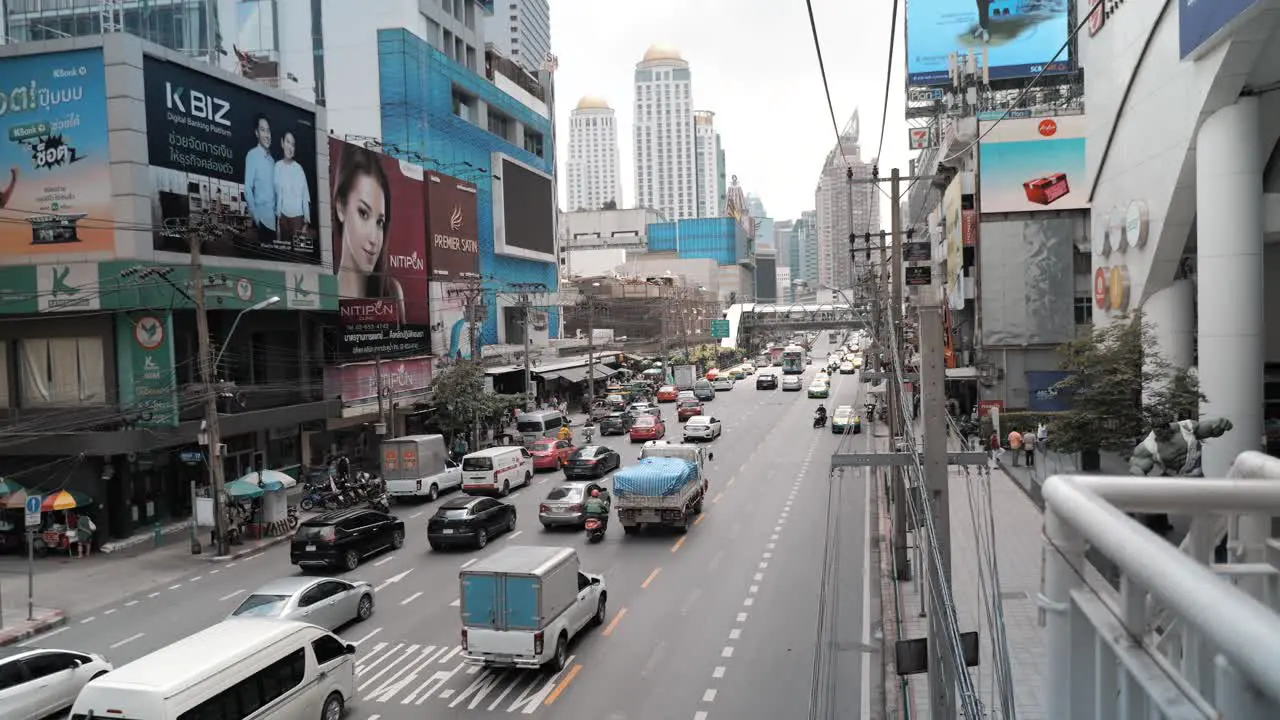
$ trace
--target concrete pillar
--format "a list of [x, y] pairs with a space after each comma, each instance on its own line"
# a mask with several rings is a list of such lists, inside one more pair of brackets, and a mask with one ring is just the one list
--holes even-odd
[[1189, 369], [1193, 363], [1196, 327], [1195, 320], [1195, 283], [1188, 279], [1180, 279], [1149, 297], [1143, 306], [1144, 315], [1153, 327], [1156, 343], [1161, 354], [1175, 369]]
[[1260, 110], [1256, 97], [1243, 97], [1205, 118], [1198, 133], [1196, 155], [1197, 248], [1199, 377], [1207, 402], [1200, 411], [1203, 417], [1226, 417], [1235, 427], [1222, 438], [1209, 440], [1203, 454], [1203, 467], [1206, 477], [1223, 477], [1239, 452], [1258, 449], [1263, 431], [1264, 307], [1263, 283], [1264, 217], [1262, 173], [1266, 158], [1260, 146]]

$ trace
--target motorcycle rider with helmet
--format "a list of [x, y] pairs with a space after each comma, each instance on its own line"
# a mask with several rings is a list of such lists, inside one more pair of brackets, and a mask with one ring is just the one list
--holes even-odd
[[814, 419], [820, 423], [825, 424], [827, 417], [827, 411], [824, 405], [820, 403], [816, 409]]
[[609, 517], [609, 505], [602, 496], [599, 488], [593, 488], [588, 499], [585, 504], [584, 511], [586, 519], [595, 519], [600, 521], [602, 534], [607, 528]]

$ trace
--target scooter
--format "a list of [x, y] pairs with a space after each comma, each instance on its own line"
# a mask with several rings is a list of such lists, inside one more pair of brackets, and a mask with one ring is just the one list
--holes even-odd
[[592, 517], [585, 520], [585, 529], [588, 542], [593, 544], [602, 541], [605, 535], [605, 523], [598, 518]]
[[390, 514], [390, 508], [388, 496], [385, 494], [371, 498], [368, 502], [368, 504], [371, 509], [381, 512], [385, 514]]
[[815, 415], [813, 419], [813, 427], [818, 428], [825, 427], [827, 421], [827, 417], [824, 413], [823, 415]]

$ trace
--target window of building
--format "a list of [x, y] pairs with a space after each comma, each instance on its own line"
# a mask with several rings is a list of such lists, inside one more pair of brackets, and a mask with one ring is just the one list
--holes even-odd
[[523, 145], [525, 150], [539, 157], [544, 157], [544, 140], [542, 135], [526, 127], [524, 135], [524, 141]]
[[510, 119], [490, 108], [488, 115], [488, 131], [493, 134], [506, 140], [510, 140], [510, 127], [511, 123]]
[[1093, 298], [1087, 296], [1083, 297], [1076, 297], [1074, 300], [1074, 320], [1076, 325], [1084, 325], [1092, 323]]
[[100, 337], [77, 338], [25, 339], [19, 341], [21, 372], [20, 400], [23, 407], [79, 407], [105, 404], [106, 399], [103, 360], [103, 343]]
[[469, 122], [475, 123], [476, 113], [476, 99], [455, 86], [452, 88], [452, 95], [453, 111], [455, 115]]

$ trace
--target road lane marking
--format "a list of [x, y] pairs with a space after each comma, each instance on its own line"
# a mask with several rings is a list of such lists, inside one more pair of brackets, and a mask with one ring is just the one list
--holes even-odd
[[721, 657], [725, 658], [729, 658], [733, 657], [734, 651], [734, 646], [725, 646], [722, 650]]
[[19, 647], [27, 647], [38, 642], [42, 642], [46, 639], [50, 637], [66, 631], [71, 628], [64, 626], [49, 632], [37, 635], [31, 639], [18, 644]]
[[605, 637], [611, 636], [621, 620], [627, 613], [627, 608], [623, 607], [618, 611], [602, 632], [601, 635]]
[[777, 540], [779, 537], [779, 535], [777, 534], [772, 534], [771, 536], [771, 540]]
[[518, 530], [514, 532], [513, 532], [509, 535], [508, 536], [509, 539], [513, 539], [517, 537], [523, 533], [523, 530]]
[[764, 559], [771, 559], [772, 557], [772, 553], [770, 552], [765, 552], [761, 554]]
[[132, 600], [125, 603], [123, 604], [127, 607], [131, 607], [134, 605], [138, 604], [139, 600]]
[[763, 570], [763, 569], [767, 569], [768, 565], [768, 562], [763, 561], [758, 564], [759, 568]]
[[409, 514], [409, 519], [415, 519], [423, 514], [426, 511], [419, 511], [410, 515]]
[[723, 492], [718, 492], [712, 499], [712, 503], [715, 504], [719, 502], [723, 495]]
[[460, 598], [456, 599], [450, 603], [450, 607], [460, 607]]
[[713, 672], [713, 678], [717, 679], [721, 679], [725, 676], [727, 669], [725, 666], [717, 666]]
[[90, 616], [90, 617], [82, 619], [79, 624], [86, 624], [94, 621], [97, 618], [94, 616]]
[[707, 720], [708, 716], [708, 713], [704, 711], [695, 712], [693, 720]]
[[[405, 649], [403, 653], [397, 657], [391, 662], [381, 668], [377, 673], [357, 687], [357, 692], [362, 692], [370, 685], [375, 682], [382, 676], [405, 660], [411, 658], [422, 646], [415, 644]], [[394, 650], [387, 655], [395, 655], [398, 650], [404, 646], [400, 645]], [[434, 645], [429, 647], [434, 650]], [[412, 668], [412, 662], [408, 665]]]
[[733, 478], [732, 478], [726, 483], [726, 487], [730, 487], [731, 486], [735, 483], [737, 478], [735, 477]]
[[395, 559], [395, 555], [392, 555], [381, 559], [372, 564], [376, 567], [383, 565]]
[[234, 567], [237, 563], [233, 561], [234, 562], [230, 562], [226, 563], [226, 568]]
[[748, 607], [753, 606], [755, 601], [754, 598], [749, 597], [744, 599], [743, 605]]
[[677, 552], [683, 545], [685, 543], [687, 536], [682, 536], [672, 545], [671, 552], [673, 553]]
[[705, 514], [701, 514], [695, 519], [694, 524], [695, 526], [701, 524], [704, 520], [706, 516]]
[[704, 693], [702, 700], [703, 702], [707, 702], [709, 703], [714, 701], [717, 693], [717, 689], [707, 689]]
[[423, 592], [417, 592], [402, 600], [400, 603], [402, 606], [410, 603], [418, 598], [422, 596]]
[[218, 574], [220, 571], [220, 569], [214, 569], [209, 571], [210, 576], [211, 575]]
[[247, 591], [243, 589], [239, 589], [230, 593], [219, 598], [219, 601], [225, 601], [233, 598]]
[[160, 595], [160, 592], [153, 592], [146, 597], [150, 598], [154, 598]]
[[583, 667], [583, 664], [575, 664], [568, 673], [548, 696], [544, 702], [546, 706], [552, 705], [559, 697], [564, 690], [571, 684]]
[[759, 585], [751, 585], [749, 588], [749, 593], [753, 594], [757, 594], [759, 590]]
[[736, 640], [740, 639], [742, 631], [740, 628], [735, 628], [730, 630], [729, 637], [730, 640]]
[[200, 575], [198, 576], [192, 577], [189, 582], [194, 582], [199, 580], [204, 576]]
[[744, 623], [748, 618], [748, 613], [744, 612], [737, 613], [736, 622], [740, 623]]
[[104, 611], [103, 615], [108, 615], [112, 614], [116, 612], [116, 609], [112, 608], [113, 609], [108, 609]]
[[753, 577], [754, 581], [762, 581], [764, 577], [764, 573], [755, 573]]
[[178, 589], [182, 587], [182, 583], [180, 583], [170, 586], [169, 586], [168, 590], [174, 590]]
[[134, 635], [117, 642], [109, 646], [109, 649], [115, 649], [139, 639], [145, 636], [145, 633], [138, 633]]
[[259, 552], [258, 553], [242, 558], [242, 561], [246, 562], [250, 560], [256, 559], [261, 557], [265, 553]]
[[477, 562], [478, 558], [473, 558], [461, 564], [460, 569], [464, 569]]
[[643, 589], [647, 589], [658, 575], [661, 571], [662, 567], [656, 567], [651, 572], [643, 582], [642, 581], [641, 588]]
[[370, 639], [383, 629], [379, 627], [373, 630], [363, 637], [355, 641], [351, 644], [358, 646]]

